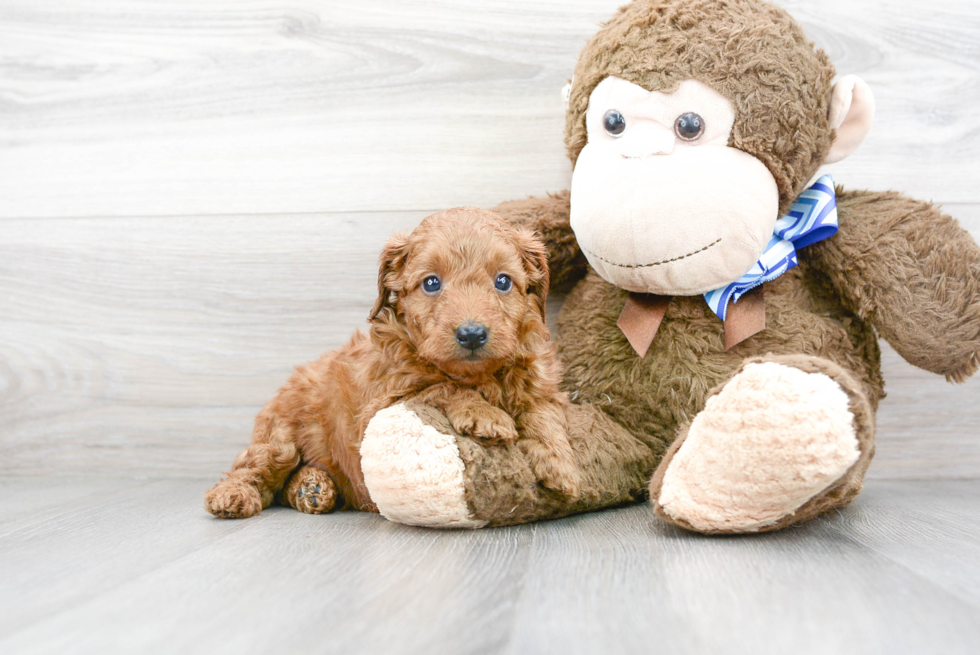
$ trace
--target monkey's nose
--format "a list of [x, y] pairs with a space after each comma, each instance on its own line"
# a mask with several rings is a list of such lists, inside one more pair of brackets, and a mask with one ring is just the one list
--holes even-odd
[[470, 350], [474, 351], [484, 346], [488, 339], [488, 330], [485, 325], [468, 322], [457, 328], [455, 332], [455, 337], [460, 346]]
[[663, 126], [657, 125], [639, 125], [634, 128], [633, 133], [629, 134], [629, 141], [624, 135], [621, 152], [623, 157], [630, 159], [645, 159], [652, 156], [661, 155], [669, 155], [673, 153], [675, 144], [675, 134]]

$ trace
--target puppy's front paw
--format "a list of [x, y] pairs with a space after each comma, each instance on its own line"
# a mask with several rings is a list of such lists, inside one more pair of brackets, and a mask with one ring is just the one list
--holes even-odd
[[516, 425], [512, 417], [502, 410], [490, 405], [479, 408], [471, 408], [463, 412], [448, 412], [448, 417], [454, 429], [461, 434], [473, 437], [500, 442], [511, 442], [518, 439], [518, 433]]
[[528, 437], [519, 441], [518, 445], [527, 457], [537, 478], [545, 487], [559, 492], [572, 498], [578, 498], [581, 492], [581, 473], [576, 464], [572, 449], [565, 436], [553, 435], [543, 440]]
[[579, 471], [573, 464], [554, 458], [550, 458], [535, 463], [534, 467], [535, 473], [545, 487], [559, 492], [572, 498], [578, 498], [581, 492], [581, 477]]
[[205, 499], [205, 509], [218, 518], [248, 518], [261, 512], [263, 507], [262, 499], [258, 489], [252, 484], [229, 478], [220, 482], [206, 492]]

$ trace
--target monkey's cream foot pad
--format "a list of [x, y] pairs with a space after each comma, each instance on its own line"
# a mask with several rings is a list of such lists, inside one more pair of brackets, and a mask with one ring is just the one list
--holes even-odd
[[780, 522], [840, 479], [859, 458], [860, 450], [847, 394], [832, 378], [820, 373], [808, 373], [793, 367], [771, 362], [749, 364], [708, 401], [704, 410], [694, 418], [687, 434], [666, 465], [659, 490], [652, 498], [667, 520], [705, 532], [753, 532]]
[[473, 518], [465, 499], [464, 486], [465, 467], [460, 455], [454, 435], [445, 434], [422, 421], [418, 415], [403, 404], [398, 404], [378, 412], [368, 425], [361, 446], [361, 463], [364, 480], [371, 498], [383, 516], [392, 521], [410, 525], [447, 528], [481, 528], [487, 523]]

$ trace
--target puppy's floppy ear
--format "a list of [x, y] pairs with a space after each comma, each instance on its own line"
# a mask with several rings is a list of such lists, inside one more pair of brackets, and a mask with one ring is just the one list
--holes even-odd
[[545, 307], [549, 289], [549, 280], [550, 276], [547, 258], [547, 250], [540, 240], [531, 231], [521, 229], [517, 231], [517, 245], [521, 253], [522, 260], [528, 279], [527, 291], [528, 295], [536, 297], [539, 307], [541, 318], [545, 320]]
[[374, 321], [385, 308], [395, 309], [391, 296], [399, 291], [397, 281], [400, 276], [410, 249], [410, 241], [408, 233], [399, 233], [390, 237], [380, 254], [378, 284], [378, 296], [369, 316], [369, 321]]

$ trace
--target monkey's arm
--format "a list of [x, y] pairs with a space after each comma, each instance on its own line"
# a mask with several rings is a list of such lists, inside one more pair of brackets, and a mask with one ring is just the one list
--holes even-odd
[[570, 195], [567, 190], [548, 196], [505, 202], [490, 210], [515, 227], [521, 227], [534, 231], [543, 242], [548, 251], [551, 285], [552, 289], [567, 288], [584, 276], [587, 269], [586, 260], [579, 247], [569, 224], [570, 202]]
[[931, 204], [910, 199], [893, 192], [842, 192], [838, 189], [839, 234], [801, 251], [801, 259], [825, 273], [848, 309], [869, 322], [911, 364], [944, 376], [951, 381], [962, 382], [980, 368], [980, 248], [971, 236], [952, 218], [940, 212]]

